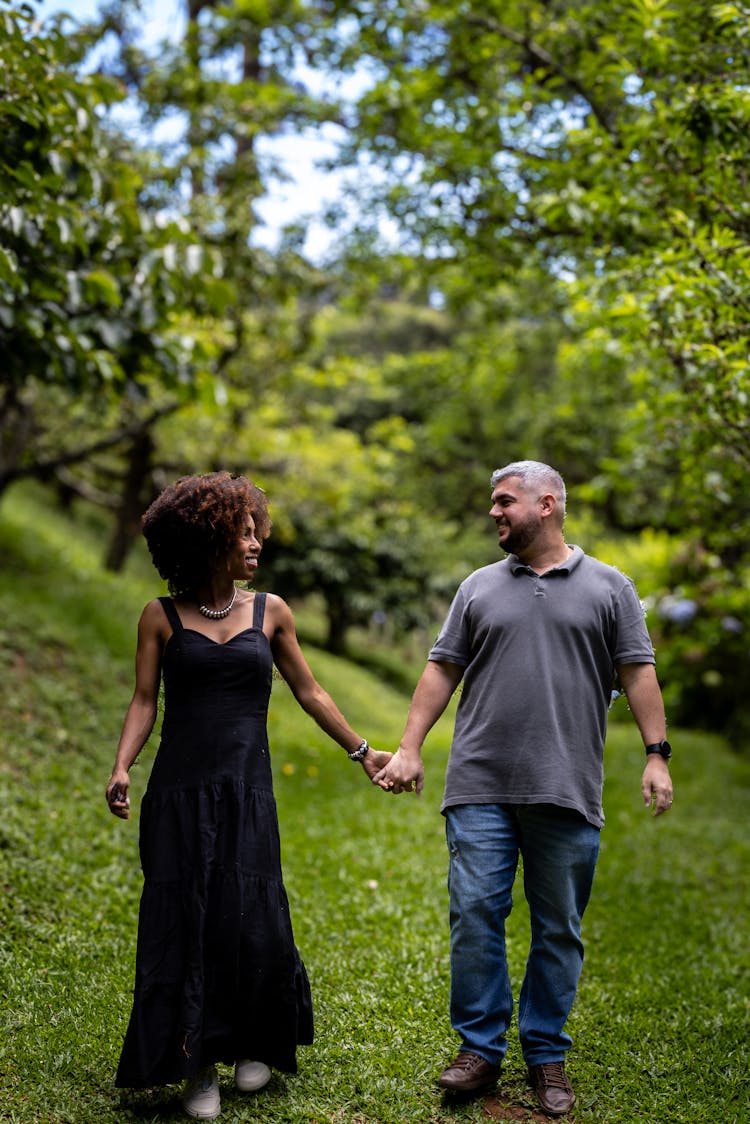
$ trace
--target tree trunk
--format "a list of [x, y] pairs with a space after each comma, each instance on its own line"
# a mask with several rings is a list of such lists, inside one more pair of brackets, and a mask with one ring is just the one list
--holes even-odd
[[348, 616], [344, 604], [340, 601], [336, 601], [327, 599], [327, 608], [328, 633], [325, 648], [334, 655], [344, 655], [346, 651], [346, 635], [349, 624]]
[[150, 431], [144, 431], [133, 440], [128, 450], [128, 467], [111, 537], [107, 549], [104, 564], [106, 569], [117, 573], [121, 572], [133, 545], [141, 530], [141, 517], [151, 498], [150, 483], [152, 472], [155, 443]]
[[35, 426], [34, 412], [32, 403], [24, 399], [14, 384], [4, 388], [0, 397], [0, 494], [17, 478], [21, 471], [23, 453], [32, 440]]

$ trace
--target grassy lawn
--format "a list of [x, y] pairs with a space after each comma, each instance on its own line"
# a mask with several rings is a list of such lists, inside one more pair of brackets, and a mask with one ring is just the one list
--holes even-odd
[[[0, 953], [0, 1120], [28, 1124], [98, 1124], [184, 1120], [174, 1088], [134, 1094], [114, 1090], [112, 1080], [129, 1011], [140, 880], [137, 849], [138, 807], [154, 745], [133, 772], [135, 814], [127, 824], [110, 817], [102, 797], [124, 711], [130, 696], [135, 625], [142, 603], [161, 590], [139, 554], [119, 578], [100, 571], [101, 533], [81, 517], [74, 523], [48, 510], [33, 489], [8, 494], [0, 511]], [[266, 1091], [247, 1097], [233, 1091], [225, 1069], [222, 1120], [287, 1124], [389, 1124], [535, 1119], [514, 1032], [497, 1099], [457, 1105], [443, 1101], [434, 1079], [457, 1045], [448, 1020], [446, 854], [439, 805], [451, 727], [449, 716], [435, 728], [427, 747], [428, 784], [421, 799], [377, 792], [296, 706], [283, 682], [275, 682], [270, 727], [286, 880], [297, 940], [310, 974], [318, 1024], [315, 1045], [300, 1050], [297, 1076], [275, 1074]], [[623, 711], [612, 726], [607, 749], [606, 825], [593, 899], [585, 919], [586, 965], [570, 1027], [575, 1043], [567, 1066], [579, 1097], [575, 1121], [739, 1124], [750, 1119], [748, 1104], [748, 904], [750, 763], [707, 735], [672, 730], [676, 798], [673, 813], [656, 821], [642, 808], [638, 784], [643, 755], [634, 725]], [[375, 744], [392, 747], [401, 730], [409, 697], [369, 671], [309, 647], [308, 660], [355, 725]], [[510, 927], [510, 954], [517, 989], [525, 955], [527, 924], [520, 887]]]

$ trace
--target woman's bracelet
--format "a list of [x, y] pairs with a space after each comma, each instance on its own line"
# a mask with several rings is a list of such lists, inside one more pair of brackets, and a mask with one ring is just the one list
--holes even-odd
[[349, 759], [354, 762], [361, 762], [369, 750], [370, 748], [366, 739], [362, 739], [357, 749], [352, 752], [348, 752]]

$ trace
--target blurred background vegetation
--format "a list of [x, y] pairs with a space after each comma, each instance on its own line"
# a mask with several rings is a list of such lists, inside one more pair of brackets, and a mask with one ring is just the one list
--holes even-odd
[[[716, 730], [740, 751], [750, 743], [750, 594], [748, 174], [750, 7], [737, 3], [695, 5], [687, 0], [490, 0], [441, 3], [428, 0], [186, 0], [180, 23], [163, 42], [145, 36], [138, 0], [113, 0], [85, 23], [60, 15], [40, 18], [32, 3], [0, 2], [0, 495], [33, 480], [83, 521], [89, 508], [108, 513], [101, 552], [109, 570], [121, 570], [139, 533], [139, 515], [164, 484], [182, 473], [222, 467], [248, 473], [269, 493], [275, 530], [264, 554], [263, 582], [289, 598], [317, 595], [327, 623], [322, 643], [341, 653], [355, 627], [394, 644], [431, 635], [455, 586], [469, 570], [498, 556], [487, 513], [491, 469], [524, 456], [554, 463], [570, 485], [568, 538], [633, 576], [645, 601], [671, 723]], [[325, 136], [340, 198], [294, 219], [272, 245], [258, 237], [262, 210], [284, 176], [267, 141]], [[329, 230], [325, 251], [311, 254], [307, 235], [314, 220]]]

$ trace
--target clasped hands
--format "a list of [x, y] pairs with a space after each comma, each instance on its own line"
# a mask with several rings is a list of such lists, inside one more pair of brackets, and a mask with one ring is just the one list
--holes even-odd
[[403, 792], [412, 792], [421, 793], [424, 783], [424, 767], [419, 752], [408, 751], [401, 747], [390, 758], [384, 766], [370, 778], [372, 783], [393, 794], [399, 794]]
[[420, 755], [408, 753], [400, 748], [394, 755], [387, 751], [379, 751], [371, 748], [362, 760], [362, 764], [371, 782], [386, 791], [396, 794], [413, 791], [420, 793], [424, 782], [424, 770]]

